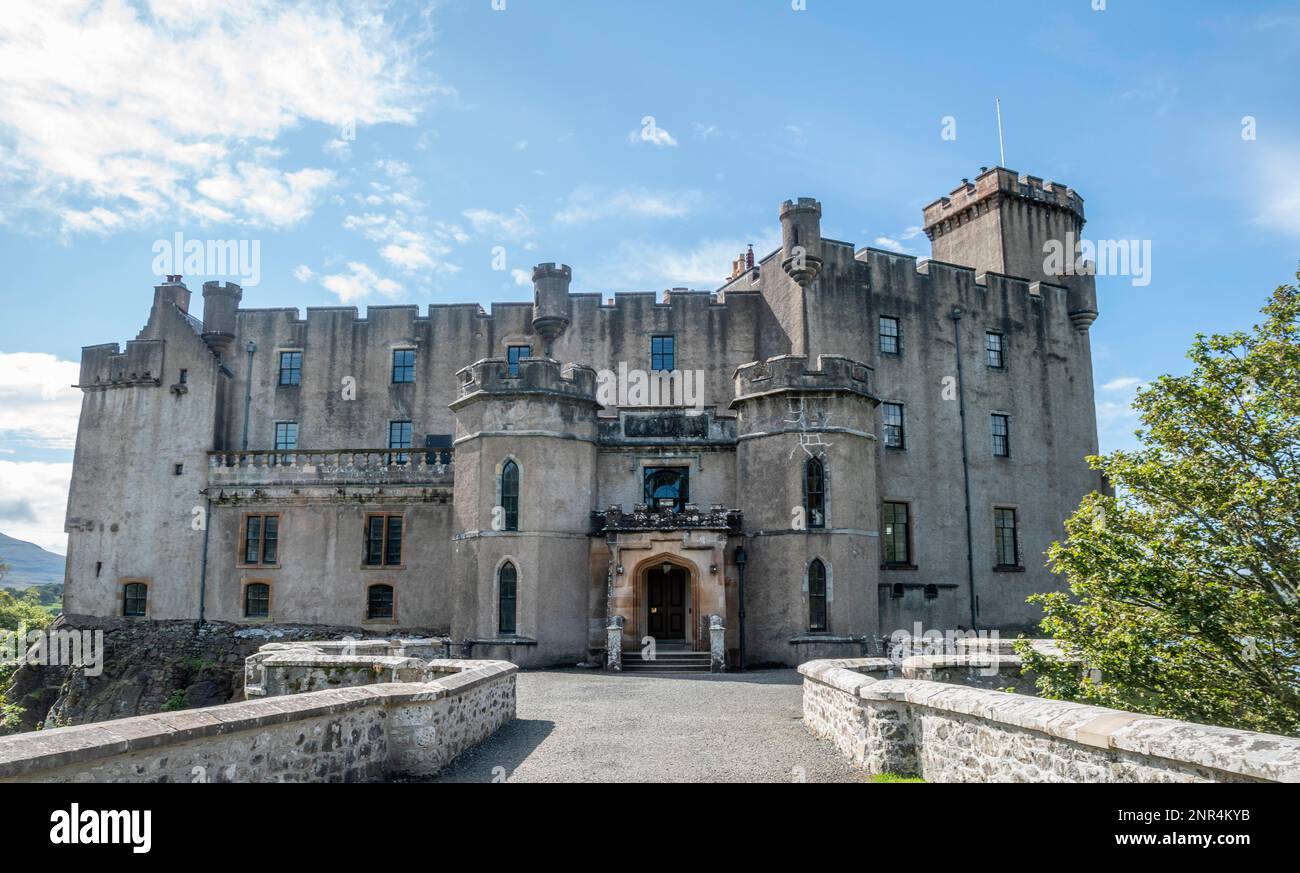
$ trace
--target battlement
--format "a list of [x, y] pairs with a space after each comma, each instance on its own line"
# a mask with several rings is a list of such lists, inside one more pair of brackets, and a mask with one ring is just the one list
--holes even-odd
[[742, 365], [734, 374], [735, 398], [730, 405], [733, 409], [742, 400], [777, 393], [852, 393], [874, 400], [870, 392], [872, 368], [862, 363], [840, 355], [818, 355], [816, 369], [809, 369], [807, 355], [784, 355]]
[[596, 404], [596, 371], [589, 367], [573, 363], [562, 365], [553, 359], [532, 357], [518, 360], [518, 375], [510, 375], [508, 362], [503, 358], [490, 358], [482, 359], [458, 371], [459, 397], [453, 407], [477, 395], [490, 395], [511, 396], [545, 394]]
[[787, 200], [783, 202], [780, 212], [780, 217], [783, 219], [792, 212], [805, 212], [814, 214], [819, 218], [822, 214], [822, 206], [816, 198], [808, 197], [800, 197], [795, 200]]
[[1046, 183], [1039, 177], [1019, 174], [1015, 171], [1000, 167], [982, 170], [973, 183], [966, 179], [946, 197], [942, 197], [925, 206], [923, 224], [926, 234], [931, 240], [975, 216], [996, 207], [1003, 197], [1072, 213], [1082, 225], [1085, 219], [1082, 198], [1072, 188], [1053, 182]]
[[127, 342], [125, 353], [121, 352], [118, 343], [112, 343], [83, 347], [78, 387], [85, 389], [100, 389], [133, 386], [156, 386], [161, 384], [165, 343], [161, 340], [132, 340]]

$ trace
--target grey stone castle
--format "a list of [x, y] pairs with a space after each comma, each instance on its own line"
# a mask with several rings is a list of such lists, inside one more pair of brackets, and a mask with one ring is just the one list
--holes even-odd
[[351, 307], [243, 309], [237, 284], [204, 283], [202, 322], [190, 314], [191, 294], [178, 275], [157, 286], [147, 324], [132, 342], [85, 347], [79, 383], [84, 392], [68, 511], [67, 613], [254, 623], [314, 623], [388, 631], [419, 629], [449, 634], [461, 651], [535, 666], [601, 660], [610, 637], [635, 650], [645, 637], [703, 652], [720, 626], [727, 661], [755, 665], [861, 653], [864, 642], [903, 629], [1025, 629], [1037, 620], [1025, 596], [1064, 584], [1044, 567], [1043, 553], [1085, 493], [1105, 487], [1083, 459], [1097, 450], [1089, 329], [1098, 312], [1093, 277], [1044, 275], [1044, 245], [1083, 228], [1082, 198], [1068, 188], [994, 167], [924, 209], [932, 261], [822, 238], [820, 203], [804, 197], [781, 205], [782, 247], [763, 258], [742, 255], [716, 291], [571, 294], [569, 266], [538, 265], [532, 303], [370, 307], [363, 318]]

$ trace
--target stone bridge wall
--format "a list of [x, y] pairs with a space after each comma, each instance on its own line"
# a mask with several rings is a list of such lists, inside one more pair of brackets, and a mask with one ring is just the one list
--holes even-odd
[[876, 671], [879, 659], [812, 661], [798, 667], [804, 678], [804, 722], [815, 735], [831, 741], [856, 765], [870, 772], [914, 774], [933, 782], [1300, 782], [1300, 739], [1216, 727], [1019, 694], [920, 680], [874, 678], [858, 670]]
[[515, 675], [518, 668], [506, 661], [458, 661], [459, 672], [426, 683], [391, 682], [266, 698], [193, 710], [136, 717], [0, 738], [0, 782], [331, 782], [428, 777], [515, 717]]

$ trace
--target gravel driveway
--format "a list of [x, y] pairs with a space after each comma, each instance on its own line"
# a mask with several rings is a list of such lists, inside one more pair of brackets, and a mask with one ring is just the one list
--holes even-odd
[[867, 781], [865, 774], [853, 770], [830, 743], [814, 739], [801, 722], [801, 678], [793, 669], [735, 674], [617, 675], [591, 670], [525, 671], [517, 674], [517, 720], [459, 758], [434, 781], [444, 782], [644, 782], [753, 781], [776, 782], [830, 782]]

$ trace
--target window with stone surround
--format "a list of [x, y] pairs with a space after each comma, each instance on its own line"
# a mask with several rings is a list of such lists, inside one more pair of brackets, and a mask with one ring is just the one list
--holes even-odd
[[278, 384], [282, 386], [296, 386], [301, 384], [302, 351], [282, 351], [279, 355], [279, 371]]
[[825, 564], [819, 559], [814, 559], [808, 567], [809, 632], [823, 632], [827, 630], [827, 585]]
[[279, 514], [248, 514], [243, 517], [240, 556], [239, 564], [243, 566], [278, 566]]
[[407, 349], [395, 349], [392, 353], [392, 382], [396, 384], [415, 382], [415, 365], [416, 349]]
[[996, 332], [986, 332], [986, 359], [988, 368], [1001, 369], [1004, 367], [1004, 355], [1003, 334]]
[[994, 509], [996, 566], [1000, 569], [1018, 569], [1020, 566], [1018, 548], [1018, 535], [1016, 511], [1014, 508], [999, 507]]
[[880, 316], [879, 321], [880, 354], [897, 355], [901, 354], [901, 334], [899, 320], [894, 317]]
[[404, 517], [399, 514], [373, 514], [366, 517], [366, 538], [365, 565], [370, 567], [385, 566], [400, 566], [402, 562], [403, 528]]
[[531, 345], [512, 345], [507, 347], [507, 357], [508, 375], [512, 377], [517, 377], [520, 373], [520, 363], [522, 359], [531, 357]]
[[268, 618], [270, 614], [270, 584], [262, 582], [249, 582], [244, 585], [244, 618]]
[[367, 587], [367, 600], [366, 619], [371, 620], [393, 620], [395, 616], [394, 603], [394, 591], [393, 586], [386, 584], [374, 584]]
[[136, 581], [132, 581], [122, 584], [122, 614], [126, 617], [143, 617], [147, 615], [148, 587], [147, 583]]
[[675, 352], [675, 337], [670, 335], [664, 335], [651, 337], [651, 371], [671, 371], [676, 369]]
[[884, 445], [889, 448], [902, 449], [906, 448], [904, 406], [900, 403], [881, 403], [883, 426], [883, 437]]
[[991, 424], [993, 453], [995, 457], [1009, 457], [1009, 415], [994, 413], [991, 417]]
[[520, 478], [519, 467], [512, 459], [503, 464], [500, 480], [500, 489], [503, 531], [519, 531], [519, 496]]
[[882, 543], [884, 551], [884, 562], [887, 567], [911, 567], [910, 540], [910, 507], [906, 502], [887, 501], [882, 504]]
[[517, 571], [513, 563], [507, 562], [498, 570], [498, 598], [499, 604], [498, 631], [501, 636], [517, 634]]
[[825, 524], [825, 486], [826, 482], [824, 462], [820, 459], [813, 456], [805, 461], [804, 489], [806, 522], [808, 528], [823, 528]]

